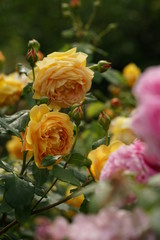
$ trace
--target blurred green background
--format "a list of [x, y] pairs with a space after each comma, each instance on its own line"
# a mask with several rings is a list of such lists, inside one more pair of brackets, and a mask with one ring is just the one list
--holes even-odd
[[[160, 48], [160, 33], [159, 29], [160, 15], [160, 0], [101, 0], [100, 5], [96, 8], [95, 17], [91, 26], [90, 36], [87, 38], [83, 38], [83, 42], [91, 43], [92, 37], [98, 35], [111, 23], [116, 23], [117, 27], [104, 36], [98, 43], [98, 47], [101, 51], [94, 51], [91, 61], [94, 62], [101, 59], [106, 59], [112, 62], [112, 66], [120, 70], [127, 64], [130, 62], [134, 62], [142, 69], [143, 69], [150, 65], [159, 64]], [[62, 3], [70, 3], [70, 1], [54, 0], [24, 0], [0, 0], [0, 27], [1, 31], [0, 44], [0, 49], [6, 57], [5, 72], [7, 73], [13, 71], [17, 62], [25, 62], [25, 56], [27, 49], [28, 40], [35, 38], [40, 42], [42, 51], [44, 55], [54, 51], [58, 51], [67, 48], [68, 45], [77, 41], [76, 37], [74, 37], [71, 31], [63, 32], [65, 30], [72, 28], [72, 23], [71, 18], [65, 17], [62, 13]], [[83, 23], [86, 23], [92, 11], [94, 0], [81, 0], [81, 7], [77, 9], [72, 9], [77, 15], [81, 16]]]

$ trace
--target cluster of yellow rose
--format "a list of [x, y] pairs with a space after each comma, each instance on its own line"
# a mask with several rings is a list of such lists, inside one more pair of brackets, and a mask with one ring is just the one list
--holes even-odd
[[84, 99], [86, 92], [90, 89], [93, 76], [93, 71], [86, 67], [86, 61], [87, 55], [80, 52], [76, 52], [76, 47], [66, 52], [62, 53], [55, 52], [49, 55], [41, 61], [36, 62], [35, 79], [33, 86], [34, 94], [33, 98], [38, 99], [42, 97], [48, 97], [50, 101], [49, 107], [45, 104], [33, 107], [30, 112], [30, 121], [26, 129], [23, 146], [23, 151], [33, 151], [36, 165], [42, 169], [41, 162], [45, 156], [50, 155], [56, 156], [57, 155], [67, 155], [70, 151], [73, 141], [73, 124], [67, 114], [55, 111], [51, 111], [51, 108], [55, 110], [68, 107], [74, 104], [80, 104]]
[[[43, 166], [42, 161], [46, 156], [59, 156], [57, 163], [61, 161], [62, 157], [72, 153], [74, 136], [74, 124], [71, 120], [68, 114], [60, 112], [60, 108], [68, 108], [74, 105], [81, 106], [86, 94], [91, 88], [94, 72], [86, 66], [86, 61], [87, 55], [80, 52], [76, 52], [76, 47], [66, 52], [54, 52], [41, 60], [34, 63], [32, 70], [28, 74], [28, 78], [23, 81], [18, 76], [16, 73], [7, 76], [3, 75], [0, 75], [0, 91], [1, 97], [0, 102], [0, 106], [2, 106], [15, 103], [19, 98], [27, 81], [33, 81], [32, 89], [33, 91], [33, 98], [38, 100], [44, 97], [48, 98], [48, 105], [46, 104], [35, 105], [30, 111], [30, 119], [24, 133], [21, 134], [22, 139], [14, 136], [7, 144], [6, 147], [11, 157], [19, 159], [24, 159], [24, 152], [27, 151], [27, 159], [31, 158], [33, 155], [36, 166], [40, 169], [46, 168], [50, 169], [52, 168]], [[108, 119], [105, 126], [105, 113], [104, 118], [101, 124], [107, 136], [108, 136], [108, 130], [111, 134], [111, 142], [108, 146], [108, 140], [106, 145], [102, 144], [95, 149], [89, 152], [88, 157], [91, 161], [90, 169], [89, 170], [95, 181], [99, 180], [102, 170], [110, 155], [120, 147], [126, 144], [132, 143], [136, 137], [130, 129], [130, 118], [118, 117], [113, 119], [110, 125], [110, 119]], [[132, 64], [124, 69], [123, 73], [126, 79], [128, 86], [132, 87], [141, 71], [134, 65]], [[84, 195], [77, 196], [65, 202], [72, 207], [79, 209], [84, 200]], [[117, 95], [120, 91], [117, 87], [112, 87], [112, 91]], [[66, 196], [70, 195], [70, 191], [75, 187], [69, 186], [66, 192]], [[73, 216], [75, 211], [69, 210], [66, 216]], [[75, 124], [78, 126], [75, 120]]]

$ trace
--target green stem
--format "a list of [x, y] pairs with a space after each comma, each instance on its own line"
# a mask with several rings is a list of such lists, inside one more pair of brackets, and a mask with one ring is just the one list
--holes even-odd
[[25, 151], [23, 154], [23, 161], [22, 168], [20, 174], [20, 176], [22, 176], [26, 168], [26, 158], [28, 151]]
[[37, 206], [43, 199], [54, 186], [58, 180], [57, 177], [53, 182], [51, 186], [46, 190], [48, 191], [45, 191], [45, 192], [42, 196], [35, 204], [32, 208], [31, 210], [33, 211]]
[[[65, 163], [64, 168], [64, 169], [66, 168], [72, 154], [78, 138], [79, 131], [79, 127], [77, 125], [76, 127], [76, 133], [73, 145], [72, 146], [70, 153]], [[33, 207], [32, 210], [36, 208], [38, 204], [42, 201], [45, 196], [46, 198], [46, 196], [55, 185], [57, 183], [58, 179], [56, 178], [53, 182], [52, 184], [45, 192], [42, 196], [36, 203]]]
[[32, 67], [33, 79], [33, 83], [35, 80], [35, 72], [34, 67]]
[[64, 168], [66, 168], [68, 163], [70, 159], [76, 144], [77, 140], [78, 140], [79, 130], [79, 126], [76, 125], [76, 133], [75, 137], [74, 142], [73, 144], [69, 155], [64, 166]]
[[94, 6], [93, 5], [93, 9], [88, 21], [85, 26], [84, 28], [85, 30], [89, 30], [89, 28], [90, 28], [95, 16], [96, 11], [96, 7]]
[[88, 180], [87, 182], [83, 184], [79, 187], [72, 193], [68, 196], [61, 199], [57, 202], [49, 205], [45, 207], [38, 209], [34, 211], [32, 211], [31, 215], [43, 212], [44, 211], [48, 210], [57, 206], [60, 205], [60, 204], [65, 202], [77, 196], [77, 192], [79, 191], [84, 187], [91, 183], [93, 180]]

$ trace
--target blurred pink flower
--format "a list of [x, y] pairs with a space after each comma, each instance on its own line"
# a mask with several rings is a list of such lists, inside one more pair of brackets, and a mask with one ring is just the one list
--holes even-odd
[[149, 226], [149, 222], [148, 218], [144, 212], [140, 209], [135, 209], [131, 212], [126, 210], [119, 209], [111, 207], [107, 209], [101, 209], [98, 214], [87, 214], [89, 215], [81, 214], [77, 214], [74, 218], [72, 223], [68, 223], [65, 218], [59, 217], [55, 219], [52, 223], [46, 220], [38, 224], [40, 224], [36, 231], [35, 236], [36, 234], [35, 240], [62, 240], [66, 239], [71, 240], [116, 240], [114, 239], [123, 240], [138, 240], [142, 233], [148, 230]]
[[143, 140], [147, 145], [147, 152], [156, 156], [157, 158], [155, 162], [149, 160], [149, 163], [155, 167], [160, 167], [160, 66], [156, 66], [158, 67], [151, 67], [146, 70], [141, 76], [138, 81], [133, 90], [133, 94], [134, 94], [138, 101], [138, 107], [136, 111], [134, 112], [132, 120], [132, 128], [139, 138]]
[[103, 209], [96, 215], [88, 215], [80, 214], [75, 217], [73, 221], [68, 230], [67, 236], [69, 240], [116, 240], [114, 239], [123, 240], [133, 240], [138, 238], [142, 233], [144, 231], [148, 228], [149, 224], [148, 219], [144, 213], [139, 209], [136, 210], [131, 213], [131, 212], [124, 210], [118, 210], [115, 208], [108, 209]]
[[140, 104], [133, 116], [132, 121], [132, 128], [136, 135], [142, 139], [147, 145], [147, 152], [156, 156], [157, 156], [157, 158], [155, 162], [151, 161], [149, 161], [151, 165], [159, 166], [160, 168], [160, 97], [159, 95], [159, 100], [157, 97], [151, 96], [142, 104]]
[[151, 95], [151, 96], [155, 96], [160, 97], [160, 66], [154, 66], [146, 69], [140, 76], [133, 89], [133, 93], [139, 102], [143, 101]]
[[104, 180], [112, 178], [116, 178], [120, 176], [120, 174], [124, 172], [127, 173], [131, 173], [135, 175], [138, 182], [145, 183], [148, 179], [148, 178], [157, 173], [158, 173], [158, 170], [157, 170], [149, 165], [149, 164], [152, 160], [156, 162], [156, 158], [148, 156], [145, 152], [146, 147], [145, 144], [140, 141], [136, 140], [133, 144], [122, 146], [116, 151], [111, 154], [108, 160], [104, 166], [101, 172], [100, 180]]
[[37, 228], [35, 234], [35, 240], [62, 240], [66, 234], [68, 226], [68, 223], [66, 219], [62, 217], [57, 217], [55, 221], [52, 223], [48, 220], [47, 219], [42, 222], [40, 222], [40, 224]]

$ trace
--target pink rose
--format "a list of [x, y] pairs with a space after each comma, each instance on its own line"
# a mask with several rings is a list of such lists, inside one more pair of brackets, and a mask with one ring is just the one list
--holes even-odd
[[132, 144], [127, 146], [122, 146], [116, 151], [111, 154], [108, 160], [104, 166], [101, 172], [100, 180], [104, 180], [112, 178], [116, 178], [120, 176], [123, 173], [130, 172], [130, 173], [135, 175], [137, 181], [144, 183], [148, 180], [148, 178], [157, 173], [158, 173], [158, 170], [154, 169], [150, 164], [151, 160], [156, 161], [156, 158], [148, 156], [145, 151], [146, 147], [143, 142], [138, 141], [136, 141]]

